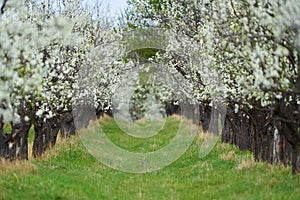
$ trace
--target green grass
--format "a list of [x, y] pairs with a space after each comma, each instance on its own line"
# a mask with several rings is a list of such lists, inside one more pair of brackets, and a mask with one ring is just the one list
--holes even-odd
[[[164, 125], [164, 129], [160, 131], [154, 136], [146, 139], [134, 137], [131, 136], [123, 133], [121, 129], [119, 128], [114, 120], [108, 121], [105, 122], [101, 127], [106, 134], [107, 137], [115, 144], [120, 147], [129, 151], [136, 152], [144, 152], [155, 151], [163, 147], [169, 143], [174, 136], [175, 136], [179, 126], [179, 121], [174, 118], [168, 118], [168, 119]], [[139, 125], [142, 123], [140, 122], [135, 123]]]
[[[206, 158], [199, 158], [199, 148], [202, 140], [198, 137], [192, 145], [181, 158], [170, 165], [158, 171], [142, 174], [132, 174], [122, 172], [106, 167], [90, 155], [83, 146], [78, 135], [64, 141], [58, 141], [58, 145], [40, 159], [27, 162], [18, 162], [13, 165], [3, 161], [0, 165], [0, 199], [122, 199], [126, 200], [133, 199], [256, 199], [300, 199], [300, 177], [292, 175], [290, 167], [274, 166], [264, 163], [254, 163], [250, 152], [241, 152], [234, 146], [218, 143]], [[139, 151], [153, 148], [143, 141], [132, 141], [133, 147], [129, 147], [131, 139], [127, 136], [121, 134], [119, 129], [113, 121], [106, 121], [102, 127], [110, 132], [107, 136], [124, 148]], [[167, 123], [166, 136], [165, 140], [169, 140], [174, 132], [173, 128], [177, 126], [175, 120], [170, 118]], [[160, 138], [149, 138], [150, 144]], [[162, 141], [159, 145], [167, 144]]]

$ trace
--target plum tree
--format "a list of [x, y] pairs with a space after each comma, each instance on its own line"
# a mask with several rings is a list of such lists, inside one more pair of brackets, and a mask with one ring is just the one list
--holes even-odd
[[[0, 55], [1, 61], [0, 67], [1, 71], [0, 97], [1, 107], [0, 111], [1, 125], [1, 156], [10, 159], [21, 158], [27, 158], [27, 139], [29, 127], [34, 123], [35, 135], [33, 149], [33, 156], [40, 156], [47, 147], [55, 144], [58, 131], [61, 130], [63, 138], [74, 131], [72, 109], [72, 98], [74, 94], [75, 82], [79, 69], [86, 65], [92, 66], [87, 57], [96, 49], [105, 46], [112, 39], [106, 35], [113, 33], [107, 23], [101, 18], [95, 18], [92, 7], [84, 6], [81, 0], [69, 1], [28, 1], [21, 2], [17, 1], [2, 2], [1, 27]], [[12, 133], [4, 134], [3, 123], [12, 123]], [[104, 86], [96, 91], [99, 92]]]
[[[172, 63], [176, 63], [176, 67], [193, 85], [194, 93], [202, 104], [208, 105], [218, 96], [224, 96], [227, 101], [227, 117], [223, 133], [223, 140], [237, 144], [242, 149], [252, 150], [256, 159], [273, 162], [278, 158], [287, 164], [293, 164], [293, 171], [299, 173], [299, 62], [299, 10], [300, 6], [291, 1], [256, 1], [252, 0], [242, 1], [188, 1], [172, 1], [162, 0], [158, 1], [138, 0], [130, 0], [127, 21], [128, 27], [158, 27], [170, 29], [174, 32], [167, 52], [163, 55], [172, 59], [172, 51], [180, 52], [188, 58], [192, 58], [192, 62], [179, 65], [178, 56]], [[277, 152], [272, 151], [275, 147], [273, 141], [277, 132], [279, 132], [282, 151], [287, 151], [287, 155], [293, 155], [291, 159], [284, 158]], [[284, 149], [285, 140], [293, 150]]]

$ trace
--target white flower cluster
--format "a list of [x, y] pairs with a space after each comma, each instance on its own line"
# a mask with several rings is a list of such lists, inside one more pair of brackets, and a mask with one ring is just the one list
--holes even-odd
[[[100, 54], [112, 52], [105, 46], [110, 43], [113, 37], [110, 35], [112, 32], [102, 19], [94, 19], [92, 9], [83, 5], [81, 0], [51, 1], [21, 1], [14, 0], [8, 1], [0, 18], [0, 118], [5, 122], [15, 121], [18, 117], [17, 111], [20, 101], [26, 101], [30, 103], [35, 112], [36, 116], [44, 118], [51, 118], [61, 113], [72, 109], [72, 99], [74, 96], [75, 83], [78, 77], [78, 71], [86, 66], [96, 69], [103, 62], [94, 59], [93, 53], [106, 57], [110, 56]], [[111, 72], [98, 70], [94, 76], [101, 79], [102, 88], [95, 89], [94, 95], [105, 94], [106, 98], [109, 92], [103, 92], [103, 88], [110, 89], [105, 85]], [[103, 46], [106, 50], [99, 51]]]
[[[194, 95], [198, 100], [207, 102], [218, 99], [228, 99], [235, 104], [236, 111], [241, 106], [252, 106], [258, 102], [263, 106], [268, 105], [277, 99], [282, 98], [284, 93], [292, 91], [299, 71], [297, 64], [299, 59], [300, 45], [300, 20], [300, 3], [290, 0], [283, 1], [277, 0], [271, 2], [262, 0], [258, 1], [254, 0], [240, 1], [236, 0], [224, 1], [220, 0], [203, 2], [190, 0], [184, 1], [177, 0], [171, 1], [163, 0], [158, 3], [140, 0], [129, 0], [135, 6], [128, 22], [140, 26], [166, 27], [169, 31], [165, 53], [157, 55], [156, 59], [165, 61], [170, 68], [169, 73], [180, 71], [188, 82], [187, 88], [193, 88]], [[27, 1], [9, 0], [5, 6], [0, 18], [0, 118], [6, 122], [18, 119], [17, 111], [20, 101], [30, 102], [35, 111], [37, 116], [48, 118], [55, 116], [64, 111], [70, 111], [73, 102], [83, 101], [95, 107], [108, 108], [111, 104], [111, 98], [114, 88], [124, 70], [132, 68], [133, 63], [126, 61], [126, 46], [120, 44], [121, 36], [117, 34], [102, 19], [95, 19], [92, 10], [83, 6], [81, 0]], [[160, 92], [160, 97], [164, 102], [177, 91], [172, 84], [161, 87], [156, 83], [151, 88], [157, 87]]]
[[66, 45], [70, 44], [70, 37], [72, 30], [69, 24], [69, 20], [60, 16], [48, 16], [39, 4], [34, 1], [16, 1], [8, 1], [4, 9], [4, 13], [0, 17], [0, 25], [1, 29], [0, 34], [0, 105], [1, 109], [0, 114], [1, 118], [6, 122], [16, 120], [17, 116], [16, 112], [19, 102], [24, 99], [28, 101], [31, 97], [38, 96], [42, 91], [43, 78], [48, 68], [49, 63], [45, 61], [45, 57], [44, 50], [53, 44], [58, 45]]
[[272, 1], [254, 0], [240, 1], [236, 0], [196, 1], [191, 0], [185, 1], [176, 0], [172, 1], [158, 1], [162, 4], [139, 0], [129, 1], [136, 6], [131, 9], [133, 16], [128, 23], [137, 24], [144, 24], [150, 26], [168, 27], [175, 32], [169, 48], [170, 52], [181, 52], [184, 61], [189, 59], [193, 62], [186, 62], [179, 67], [193, 86], [195, 94], [201, 101], [210, 101], [219, 97], [223, 97], [235, 104], [236, 112], [241, 105], [251, 107], [258, 104], [266, 106], [283, 97], [284, 93], [293, 91], [299, 70], [297, 66], [300, 53], [300, 2], [289, 0], [285, 1], [279, 0]]

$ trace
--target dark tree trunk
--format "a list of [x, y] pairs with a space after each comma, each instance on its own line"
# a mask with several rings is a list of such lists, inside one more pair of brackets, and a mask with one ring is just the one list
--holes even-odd
[[228, 143], [235, 145], [236, 145], [243, 151], [250, 150], [252, 149], [251, 126], [249, 119], [249, 117], [244, 113], [240, 113], [242, 112], [235, 114], [228, 106], [227, 111], [227, 113], [222, 133], [222, 141]]
[[279, 153], [274, 154], [274, 134], [275, 126], [270, 116], [270, 112], [265, 111], [257, 106], [258, 109], [244, 110], [234, 113], [230, 107], [227, 108], [227, 114], [224, 127], [223, 126], [222, 141], [225, 142], [230, 143], [238, 146], [240, 150], [245, 151], [249, 150], [253, 153], [255, 160], [260, 161], [267, 161], [273, 163], [274, 160], [279, 159]]
[[70, 136], [70, 135], [74, 135], [76, 130], [74, 122], [73, 114], [70, 110], [70, 112], [66, 112], [61, 115], [60, 126], [60, 130], [61, 136], [62, 138], [66, 138]]
[[36, 157], [40, 156], [49, 148], [55, 145], [58, 133], [60, 128], [59, 117], [55, 117], [50, 119], [44, 120], [44, 118], [42, 118], [36, 117], [33, 122], [34, 126], [35, 134], [34, 139], [33, 150], [32, 152], [34, 157]]
[[4, 156], [5, 147], [6, 142], [7, 144], [7, 139], [5, 134], [4, 133], [4, 124], [2, 119], [0, 115], [0, 157], [4, 157], [3, 154]]
[[201, 105], [199, 107], [199, 118], [200, 124], [202, 127], [203, 131], [208, 131], [210, 122], [211, 108], [209, 106]]
[[278, 105], [276, 111], [276, 116], [278, 116], [277, 123], [278, 130], [281, 137], [286, 139], [286, 142], [290, 145], [291, 149], [291, 152], [289, 152], [292, 156], [291, 155], [292, 170], [294, 174], [300, 174], [300, 136], [299, 130], [300, 124], [300, 117], [299, 115], [300, 111], [300, 107], [297, 102], [297, 96], [292, 96], [292, 101], [287, 104], [283, 99], [278, 102]]
[[[23, 101], [22, 101], [18, 109], [18, 113], [20, 116], [20, 123], [13, 123], [11, 124], [12, 128], [12, 132], [7, 134], [8, 133], [4, 133], [3, 127], [4, 125], [2, 121], [1, 119], [0, 132], [0, 156], [3, 158], [11, 160], [11, 161], [17, 159], [28, 159], [28, 134], [31, 127], [31, 123], [32, 111], [30, 106]], [[25, 117], [29, 119], [26, 120]]]
[[170, 116], [174, 114], [180, 114], [181, 110], [180, 111], [180, 106], [178, 105], [174, 105], [174, 102], [168, 102], [166, 103], [165, 104], [165, 108], [167, 116]]
[[281, 135], [279, 143], [279, 161], [285, 165], [285, 166], [292, 165], [292, 154], [293, 150], [291, 145], [287, 141], [285, 137], [283, 136], [285, 135]]
[[295, 174], [300, 174], [300, 147], [298, 146], [297, 148], [296, 146], [293, 152], [292, 159], [292, 173]]
[[91, 120], [93, 121], [97, 119], [95, 108], [93, 106], [85, 104], [80, 104], [82, 105], [76, 105], [72, 112], [73, 115], [72, 115], [74, 119], [73, 120], [74, 124], [76, 125], [76, 129], [78, 129], [87, 128]]
[[20, 124], [12, 125], [12, 134], [11, 132], [12, 137], [10, 139], [8, 146], [10, 150], [11, 150], [9, 154], [10, 154], [9, 158], [10, 160], [19, 159], [28, 159], [28, 135], [31, 125], [31, 123], [22, 123]]

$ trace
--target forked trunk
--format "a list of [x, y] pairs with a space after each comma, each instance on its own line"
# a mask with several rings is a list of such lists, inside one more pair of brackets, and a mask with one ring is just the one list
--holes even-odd
[[34, 126], [35, 133], [33, 146], [33, 150], [32, 152], [34, 157], [36, 157], [40, 156], [49, 148], [55, 145], [57, 137], [58, 132], [60, 128], [59, 123], [59, 117], [48, 119], [45, 122], [43, 118], [40, 118], [36, 117], [33, 122]]

